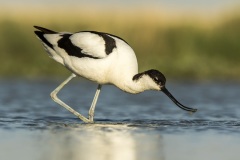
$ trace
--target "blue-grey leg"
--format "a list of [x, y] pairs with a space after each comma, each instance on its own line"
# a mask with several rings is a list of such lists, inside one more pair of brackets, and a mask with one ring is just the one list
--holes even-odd
[[93, 100], [91, 106], [89, 110], [89, 120], [92, 122], [94, 122], [94, 113], [97, 101], [101, 90], [102, 85], [99, 84], [97, 89]]
[[52, 91], [50, 95], [53, 100], [57, 103], [65, 108], [79, 118], [86, 123], [89, 123], [93, 121], [91, 121], [82, 115], [66, 104], [57, 97], [57, 93], [72, 79], [77, 76], [75, 74], [71, 74], [71, 76], [69, 77], [63, 82], [53, 91]]

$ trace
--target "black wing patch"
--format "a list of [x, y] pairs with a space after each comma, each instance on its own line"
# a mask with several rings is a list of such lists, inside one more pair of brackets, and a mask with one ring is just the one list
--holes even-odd
[[34, 31], [37, 36], [41, 39], [41, 41], [49, 47], [53, 49], [53, 46], [44, 36], [45, 33], [41, 31]]
[[128, 44], [125, 40], [120, 37], [118, 37], [118, 36], [107, 33], [105, 33], [111, 36], [119, 39], [123, 41], [127, 44]]
[[53, 49], [54, 49], [52, 44], [44, 37], [44, 34], [56, 34], [57, 32], [51, 30], [38, 26], [35, 26], [33, 27], [37, 29], [41, 31], [34, 31], [37, 36], [41, 39], [43, 43], [47, 45], [49, 47]]
[[83, 53], [81, 48], [75, 45], [71, 42], [70, 37], [73, 34], [63, 34], [61, 39], [58, 42], [58, 46], [63, 49], [64, 49], [66, 53], [70, 56], [74, 56], [80, 58], [86, 57], [91, 58], [98, 59], [100, 58], [89, 55]]
[[108, 55], [112, 52], [115, 47], [116, 49], [116, 43], [114, 39], [107, 34], [102, 32], [92, 31], [89, 32], [92, 33], [99, 35], [101, 37], [102, 37], [105, 42], [105, 53]]

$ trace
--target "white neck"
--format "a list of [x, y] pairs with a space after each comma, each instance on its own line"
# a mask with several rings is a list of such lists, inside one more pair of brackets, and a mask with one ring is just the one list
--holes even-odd
[[135, 94], [140, 93], [146, 90], [144, 86], [140, 80], [138, 81], [133, 81], [132, 79], [126, 83], [124, 83], [124, 87], [119, 88], [129, 93]]
[[144, 75], [140, 78], [137, 80], [133, 80], [133, 76], [125, 77], [125, 79], [123, 80], [118, 81], [118, 83], [113, 83], [122, 90], [129, 93], [135, 94], [140, 93], [146, 90], [161, 90], [158, 88], [160, 87], [156, 85], [149, 76]]

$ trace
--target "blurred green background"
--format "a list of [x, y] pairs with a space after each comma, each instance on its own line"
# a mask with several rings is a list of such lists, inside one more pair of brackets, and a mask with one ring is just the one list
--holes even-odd
[[0, 77], [5, 78], [17, 77], [32, 78], [63, 76], [69, 75], [69, 71], [48, 57], [41, 44], [34, 34], [34, 30], [33, 25], [38, 25], [58, 31], [64, 31], [75, 32], [83, 30], [96, 30], [111, 33], [119, 36], [126, 40], [132, 47], [137, 55], [139, 66], [139, 71], [141, 71], [153, 68], [162, 71], [168, 78], [175, 79], [202, 80], [229, 80], [240, 81], [240, 4], [236, 1], [201, 1], [201, 3], [184, 0], [180, 2], [172, 1], [107, 1], [103, 2], [95, 1], [45, 1], [36, 2], [30, 1], [1, 1], [0, 20]]

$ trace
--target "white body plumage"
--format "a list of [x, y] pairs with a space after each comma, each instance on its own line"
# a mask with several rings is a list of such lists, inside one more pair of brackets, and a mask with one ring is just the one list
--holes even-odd
[[[112, 35], [105, 34], [111, 38], [115, 41], [115, 45], [112, 49], [111, 53], [106, 54], [106, 41], [102, 37], [96, 34], [100, 32], [89, 32], [85, 31], [76, 33], [61, 32], [53, 34], [47, 34], [43, 35], [46, 40], [52, 45], [52, 48], [47, 44], [43, 41], [42, 41], [45, 48], [51, 58], [63, 65], [75, 74], [86, 78], [99, 84], [113, 84], [124, 91], [131, 93], [138, 93], [143, 91], [147, 89], [154, 89], [159, 90], [159, 86], [154, 83], [152, 85], [153, 88], [147, 88], [144, 84], [140, 85], [136, 82], [133, 81], [133, 76], [138, 73], [138, 65], [136, 56], [132, 48], [123, 40], [119, 38]], [[59, 47], [59, 42], [63, 37], [65, 35], [71, 35], [68, 37], [73, 46], [74, 45], [82, 49], [82, 53], [86, 55], [85, 57], [70, 56], [65, 49]], [[149, 85], [152, 82], [150, 78], [148, 82]]]

